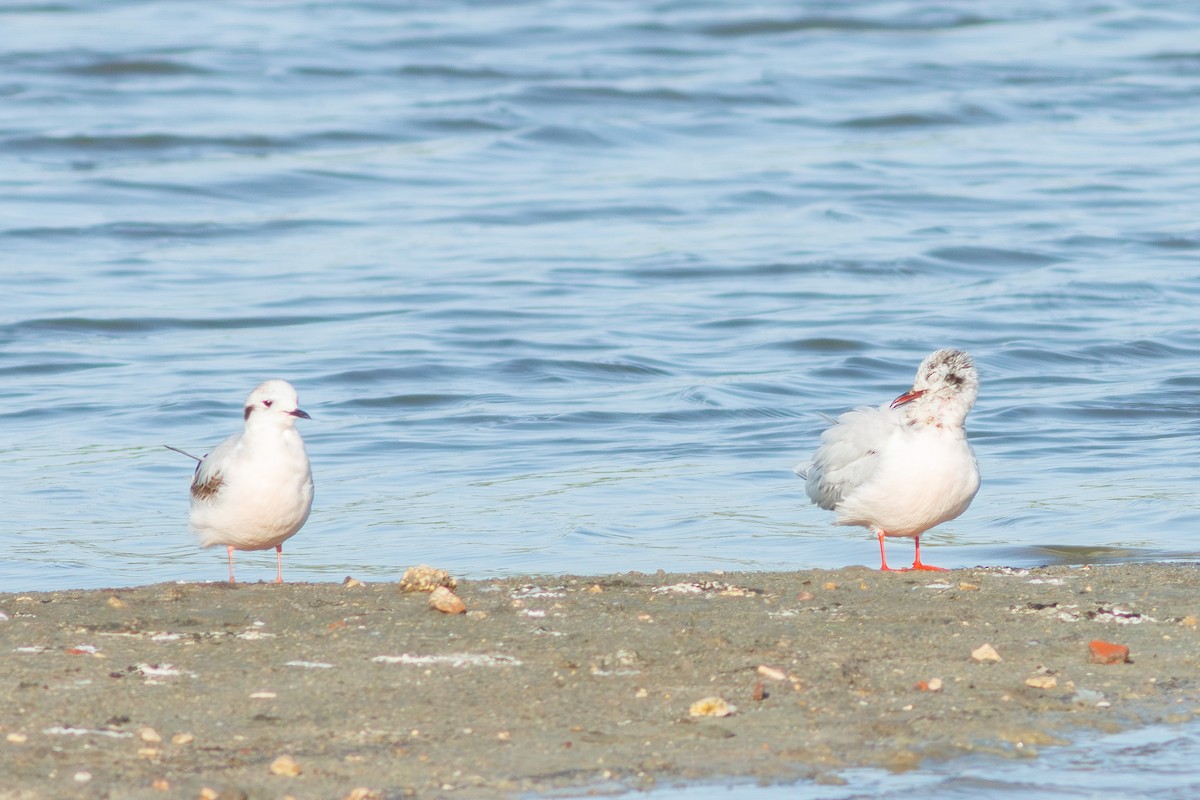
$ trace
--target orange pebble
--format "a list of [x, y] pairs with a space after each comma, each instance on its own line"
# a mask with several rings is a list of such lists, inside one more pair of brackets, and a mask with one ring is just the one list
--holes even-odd
[[1115, 664], [1129, 662], [1129, 650], [1128, 646], [1108, 642], [1101, 640], [1092, 640], [1089, 644], [1092, 663], [1103, 664]]

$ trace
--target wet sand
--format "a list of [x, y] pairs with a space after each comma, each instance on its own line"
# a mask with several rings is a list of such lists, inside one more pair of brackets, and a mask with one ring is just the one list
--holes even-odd
[[[839, 771], [860, 765], [902, 770], [972, 752], [1027, 759], [1084, 731], [1189, 721], [1198, 713], [1198, 567], [1189, 564], [885, 574], [857, 567], [834, 571], [531, 577], [460, 582], [468, 613], [450, 616], [428, 608], [426, 594], [400, 592], [396, 584], [161, 584], [134, 588], [1, 595], [0, 798], [295, 798], [494, 797], [536, 792], [603, 793], [709, 781], [839, 781]], [[1092, 664], [1088, 642], [1098, 639], [1130, 647], [1126, 663]], [[692, 716], [693, 704], [715, 697], [736, 708], [729, 716]], [[995, 649], [999, 662], [972, 659], [984, 643]]]

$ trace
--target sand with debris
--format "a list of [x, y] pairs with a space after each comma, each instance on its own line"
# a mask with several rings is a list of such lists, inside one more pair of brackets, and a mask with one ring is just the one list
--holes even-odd
[[[1189, 721], [1197, 712], [1197, 565], [1126, 565], [1089, 568], [967, 569], [935, 574], [884, 574], [862, 568], [807, 572], [528, 577], [462, 582], [456, 591], [469, 610], [456, 616], [430, 609], [427, 594], [401, 592], [396, 584], [164, 584], [122, 589], [0, 595], [0, 651], [3, 703], [0, 718], [0, 798], [283, 798], [488, 797], [580, 789], [605, 792], [712, 781], [839, 781], [839, 771], [862, 765], [900, 770], [969, 753], [1025, 758], [1087, 730], [1116, 731], [1148, 723]], [[1090, 662], [1092, 639], [1127, 645], [1131, 660], [1108, 665]]]

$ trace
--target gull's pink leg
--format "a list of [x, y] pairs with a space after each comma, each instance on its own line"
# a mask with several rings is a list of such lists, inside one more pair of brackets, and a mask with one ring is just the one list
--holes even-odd
[[282, 545], [278, 543], [275, 547], [277, 555], [277, 576], [276, 583], [283, 583], [282, 574]]
[[948, 571], [947, 569], [929, 565], [923, 564], [920, 558], [920, 553], [919, 536], [915, 537], [915, 560], [910, 570], [931, 571]]
[[229, 581], [231, 585], [236, 583], [234, 575], [234, 549], [231, 545], [227, 547], [229, 562]]
[[881, 530], [877, 534], [880, 548], [881, 558], [881, 564], [880, 571], [897, 571], [889, 567], [886, 562], [885, 547], [884, 542], [885, 532]]

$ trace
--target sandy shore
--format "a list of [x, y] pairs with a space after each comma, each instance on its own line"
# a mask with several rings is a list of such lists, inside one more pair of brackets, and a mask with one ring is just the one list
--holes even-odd
[[[970, 752], [1027, 758], [1084, 730], [1114, 731], [1155, 722], [1183, 722], [1198, 713], [1197, 568], [1193, 565], [1131, 565], [1030, 570], [971, 569], [935, 574], [883, 574], [862, 568], [794, 573], [642, 574], [465, 581], [457, 589], [469, 612], [451, 616], [429, 609], [426, 594], [401, 593], [396, 584], [156, 585], [123, 589], [0, 595], [3, 711], [0, 715], [0, 798], [191, 798], [487, 797], [583, 788], [605, 792], [721, 779], [838, 781], [839, 769], [866, 765], [901, 770]], [[1129, 646], [1129, 663], [1091, 664], [1088, 643], [1096, 638]], [[737, 708], [729, 716], [692, 716], [693, 703], [716, 697]], [[971, 654], [988, 643], [1001, 660], [977, 661]]]

